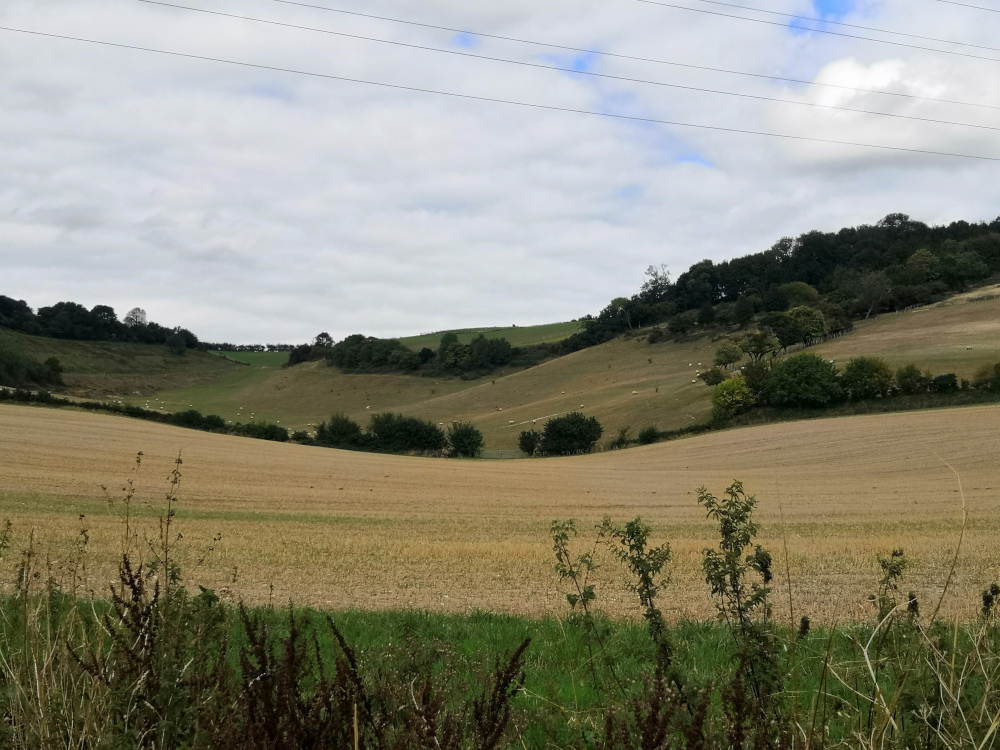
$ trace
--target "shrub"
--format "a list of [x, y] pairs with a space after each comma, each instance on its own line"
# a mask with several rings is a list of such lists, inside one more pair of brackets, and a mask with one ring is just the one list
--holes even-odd
[[527, 430], [521, 432], [518, 437], [518, 445], [520, 450], [530, 456], [535, 454], [541, 438], [541, 433], [535, 430]]
[[448, 429], [447, 439], [450, 457], [458, 457], [475, 458], [482, 454], [484, 439], [482, 433], [473, 424], [465, 422], [454, 422]]
[[656, 426], [648, 426], [639, 431], [637, 438], [638, 445], [648, 445], [659, 441], [660, 437], [660, 432]]
[[830, 363], [811, 353], [804, 353], [790, 357], [779, 363], [774, 367], [767, 382], [765, 391], [768, 402], [776, 406], [784, 406], [818, 408], [827, 407], [840, 399], [842, 394], [835, 367]]
[[1000, 363], [992, 366], [986, 365], [982, 366], [977, 372], [972, 384], [972, 388], [1000, 391]]
[[943, 394], [953, 393], [959, 390], [959, 383], [956, 374], [952, 373], [948, 373], [934, 377], [931, 383], [931, 389], [934, 393]]
[[290, 439], [291, 441], [301, 443], [307, 443], [312, 442], [312, 439], [308, 432], [303, 430], [298, 430], [291, 433]]
[[841, 377], [841, 384], [846, 396], [855, 401], [887, 396], [893, 390], [895, 383], [894, 373], [884, 361], [878, 358], [866, 357], [854, 357], [848, 363]]
[[916, 365], [911, 364], [899, 369], [896, 374], [896, 382], [901, 392], [907, 395], [913, 395], [919, 393], [925, 393], [929, 390], [932, 378], [929, 373], [924, 375]]
[[325, 446], [344, 449], [359, 449], [365, 446], [366, 441], [360, 425], [341, 413], [331, 415], [329, 422], [323, 422], [317, 428], [315, 438], [316, 442]]
[[626, 448], [632, 441], [630, 437], [631, 426], [626, 426], [621, 428], [620, 428], [615, 438], [612, 439], [609, 444], [609, 449], [616, 450]]
[[762, 360], [752, 361], [741, 367], [742, 376], [747, 386], [758, 401], [760, 400], [765, 391], [767, 383], [772, 370], [772, 361], [768, 359], [760, 359]]
[[747, 386], [742, 377], [734, 377], [726, 380], [715, 386], [712, 398], [715, 420], [724, 421], [748, 410], [755, 404], [756, 400], [753, 394]]
[[278, 442], [287, 442], [289, 439], [289, 434], [287, 429], [279, 425], [271, 424], [264, 422], [253, 422], [246, 424], [236, 424], [231, 429], [231, 434], [258, 439], [270, 440]]
[[663, 329], [659, 328], [655, 328], [648, 334], [647, 341], [650, 344], [655, 344], [660, 342], [666, 340], [667, 336]]
[[727, 379], [727, 375], [723, 370], [718, 367], [714, 367], [699, 374], [697, 377], [705, 382], [708, 386], [715, 386]]
[[446, 444], [446, 434], [436, 425], [414, 417], [406, 417], [400, 414], [385, 413], [371, 416], [368, 432], [372, 446], [375, 450], [398, 453], [413, 452], [438, 452], [444, 449]]
[[567, 455], [591, 450], [603, 433], [603, 429], [596, 417], [585, 417], [582, 413], [574, 412], [567, 415], [551, 419], [546, 424], [539, 441], [538, 450], [544, 455]]

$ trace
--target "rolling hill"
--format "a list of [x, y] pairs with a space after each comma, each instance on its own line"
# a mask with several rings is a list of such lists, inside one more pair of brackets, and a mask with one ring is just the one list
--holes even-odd
[[[622, 338], [520, 371], [502, 370], [486, 378], [471, 380], [394, 375], [347, 375], [316, 361], [285, 369], [283, 353], [225, 353], [225, 357], [192, 351], [178, 357], [159, 347], [125, 344], [73, 342], [31, 337], [3, 330], [0, 336], [40, 359], [53, 355], [63, 361], [70, 393], [92, 397], [120, 395], [132, 403], [172, 411], [192, 408], [236, 421], [267, 420], [294, 429], [306, 429], [340, 411], [365, 424], [371, 413], [392, 410], [446, 424], [454, 420], [472, 421], [485, 433], [487, 450], [514, 450], [520, 430], [541, 427], [549, 417], [577, 409], [600, 419], [607, 438], [626, 425], [635, 432], [650, 424], [664, 431], [706, 420], [710, 411], [710, 389], [694, 379], [696, 372], [710, 366], [715, 346], [708, 335], [680, 343], [669, 341], [649, 345], [644, 335]], [[976, 290], [934, 305], [886, 315], [858, 325], [853, 332], [810, 349], [842, 366], [850, 357], [863, 354], [883, 357], [893, 366], [912, 363], [937, 373], [952, 372], [970, 379], [978, 367], [1000, 361], [1000, 285]]]

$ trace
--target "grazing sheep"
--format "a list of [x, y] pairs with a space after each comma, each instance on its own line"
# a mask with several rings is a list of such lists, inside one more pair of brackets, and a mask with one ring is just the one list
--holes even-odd
[[509, 424], [511, 425], [515, 424], [515, 421], [513, 420], [509, 420]]
[[634, 390], [632, 391], [632, 395], [637, 395], [638, 392]]

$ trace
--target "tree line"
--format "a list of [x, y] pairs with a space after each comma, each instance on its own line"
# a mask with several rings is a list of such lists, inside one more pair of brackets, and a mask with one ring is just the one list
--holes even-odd
[[[715, 420], [725, 421], [757, 407], [824, 409], [846, 402], [857, 402], [887, 398], [899, 395], [914, 396], [925, 394], [945, 395], [974, 390], [1000, 392], [1000, 363], [981, 367], [973, 379], [959, 379], [955, 373], [934, 374], [911, 363], [895, 370], [879, 357], [859, 356], [851, 358], [841, 372], [832, 361], [807, 352], [779, 359], [773, 357], [781, 344], [773, 333], [765, 329], [755, 331], [737, 340], [725, 340], [717, 347], [714, 368], [697, 376], [714, 388], [712, 399]], [[744, 358], [747, 354], [749, 361], [737, 369], [729, 370]]]
[[[828, 334], [850, 329], [853, 321], [876, 314], [933, 302], [1000, 272], [1000, 218], [988, 223], [955, 222], [934, 228], [897, 212], [875, 223], [826, 233], [812, 230], [795, 238], [782, 238], [767, 250], [721, 262], [699, 261], [674, 280], [665, 266], [649, 266], [642, 287], [633, 296], [615, 298], [597, 315], [583, 318], [584, 330], [559, 343], [547, 345], [554, 353], [565, 353], [600, 344], [632, 330], [665, 323], [666, 332], [682, 338], [698, 327], [723, 324], [744, 329], [755, 319], [805, 306], [822, 312]], [[800, 337], [784, 318], [771, 318], [767, 323], [784, 341]]]
[[461, 343], [456, 333], [448, 332], [443, 335], [436, 351], [426, 346], [416, 353], [397, 339], [384, 339], [356, 333], [336, 343], [327, 332], [318, 335], [312, 343], [293, 348], [289, 353], [288, 366], [307, 361], [322, 361], [347, 373], [387, 373], [459, 376], [468, 379], [480, 377], [504, 366], [529, 366], [551, 355], [533, 347], [514, 347], [504, 338], [489, 338], [481, 334], [468, 344]]
[[59, 302], [51, 306], [42, 307], [35, 311], [24, 301], [0, 295], [0, 326], [32, 335], [71, 340], [102, 341], [119, 341], [148, 344], [164, 344], [177, 353], [182, 353], [187, 349], [203, 348], [194, 333], [181, 327], [169, 328], [148, 320], [146, 312], [141, 308], [133, 308], [120, 319], [112, 307], [105, 305], [97, 305], [88, 310], [85, 306], [72, 302]]
[[304, 432], [294, 432], [291, 438], [297, 442], [339, 449], [402, 454], [445, 455], [452, 457], [476, 458], [482, 454], [484, 443], [483, 434], [472, 423], [457, 421], [452, 423], [445, 432], [440, 426], [421, 419], [388, 412], [372, 415], [367, 430], [363, 430], [360, 424], [341, 413], [335, 414], [327, 421], [320, 424], [312, 436]]

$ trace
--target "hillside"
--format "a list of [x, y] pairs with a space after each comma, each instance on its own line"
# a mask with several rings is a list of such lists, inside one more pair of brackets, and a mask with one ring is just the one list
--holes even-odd
[[400, 338], [402, 343], [416, 352], [425, 347], [436, 350], [444, 333], [455, 333], [460, 343], [467, 344], [480, 334], [492, 338], [505, 338], [514, 346], [529, 346], [560, 341], [581, 330], [584, 326], [576, 321], [532, 326], [464, 329], [452, 331], [445, 331]]
[[158, 391], [214, 382], [243, 367], [207, 353], [189, 350], [180, 355], [171, 353], [166, 346], [131, 343], [68, 340], [29, 335], [0, 327], [0, 344], [40, 361], [56, 356], [64, 369], [65, 392], [71, 395], [101, 399], [111, 395], [149, 395]]
[[929, 369], [936, 374], [954, 372], [961, 378], [971, 378], [978, 367], [1000, 361], [1000, 285], [977, 289], [930, 306], [916, 308], [898, 313], [886, 314], [869, 323], [862, 323], [850, 334], [815, 347], [813, 351], [843, 366], [850, 357], [865, 355], [881, 357], [894, 367], [912, 363]]
[[[1000, 561], [1000, 497], [995, 468], [996, 427], [1000, 405], [817, 420], [721, 432], [624, 451], [579, 457], [504, 462], [414, 458], [348, 452], [216, 435], [91, 413], [0, 405], [0, 516], [13, 520], [15, 549], [21, 549], [34, 529], [34, 547], [59, 561], [74, 545], [82, 524], [88, 531], [87, 574], [93, 582], [107, 581], [120, 549], [121, 530], [100, 486], [116, 495], [140, 450], [144, 453], [135, 505], [137, 529], [154, 537], [168, 472], [179, 452], [184, 460], [175, 528], [184, 534], [177, 560], [193, 576], [192, 580], [254, 603], [287, 601], [336, 608], [428, 608], [440, 611], [499, 610], [534, 615], [567, 611], [553, 572], [549, 523], [556, 518], [577, 518], [582, 548], [605, 513], [620, 522], [639, 515], [656, 525], [655, 543], [671, 541], [671, 582], [663, 600], [669, 618], [710, 617], [713, 612], [700, 568], [701, 550], [711, 541], [712, 525], [694, 500], [701, 485], [718, 495], [737, 477], [757, 496], [762, 543], [775, 555], [775, 617], [787, 614], [785, 544], [796, 595], [795, 608], [822, 622], [869, 614], [865, 597], [879, 578], [875, 556], [903, 546], [912, 562], [903, 590], [916, 590], [922, 602], [933, 601], [947, 575], [960, 530], [963, 500], [970, 514], [957, 575], [941, 615], [973, 616], [979, 590], [995, 578]], [[614, 615], [636, 615], [614, 564], [595, 572], [600, 608]], [[9, 555], [0, 574], [11, 578], [19, 556]], [[960, 474], [964, 496], [948, 463]]]
[[[666, 431], [708, 418], [710, 389], [695, 379], [694, 372], [709, 366], [716, 346], [707, 338], [681, 343], [668, 341], [650, 345], [641, 337], [620, 339], [543, 363], [535, 368], [473, 381], [390, 375], [345, 375], [318, 362], [281, 369], [275, 355], [236, 354], [253, 365], [235, 368], [216, 381], [182, 389], [162, 391], [150, 399], [132, 397], [133, 402], [174, 410], [194, 408], [230, 419], [268, 419], [293, 429], [306, 428], [340, 411], [365, 424], [370, 413], [388, 410], [400, 411], [436, 422], [471, 420], [483, 430], [489, 450], [514, 450], [518, 432], [531, 427], [540, 428], [547, 417], [577, 409], [600, 419], [607, 437], [628, 424], [634, 433], [650, 423]], [[912, 362], [938, 373], [955, 371], [960, 377], [971, 377], [980, 365], [1000, 361], [1000, 296], [1000, 287], [989, 287], [925, 308], [885, 315], [859, 326], [855, 331], [811, 349], [843, 365], [849, 357], [865, 353], [884, 357], [895, 366]]]
[[[453, 420], [471, 420], [485, 433], [487, 450], [514, 450], [520, 430], [541, 427], [547, 418], [576, 409], [599, 418], [609, 439], [620, 427], [631, 426], [633, 433], [650, 424], [666, 431], [708, 419], [710, 389], [695, 380], [695, 371], [709, 367], [716, 346], [706, 337], [681, 343], [670, 341], [649, 345], [644, 336], [621, 338], [516, 372], [500, 371], [485, 379], [469, 380], [392, 375], [346, 375], [317, 361], [283, 369], [285, 353], [227, 353], [223, 356], [191, 351], [177, 357], [161, 346], [64, 341], [0, 330], [0, 342], [6, 341], [40, 360], [56, 355], [65, 365], [69, 393], [102, 398], [110, 394], [123, 395], [132, 403], [172, 411], [193, 408], [235, 421], [268, 420], [293, 429], [306, 429], [340, 411], [365, 424], [371, 413], [393, 410], [448, 424]], [[850, 357], [863, 354], [883, 357], [894, 366], [913, 363], [937, 373], [955, 372], [961, 377], [971, 378], [979, 366], [1000, 361], [1000, 286], [979, 289], [934, 305], [886, 315], [858, 325], [855, 331], [810, 349], [843, 365]]]

